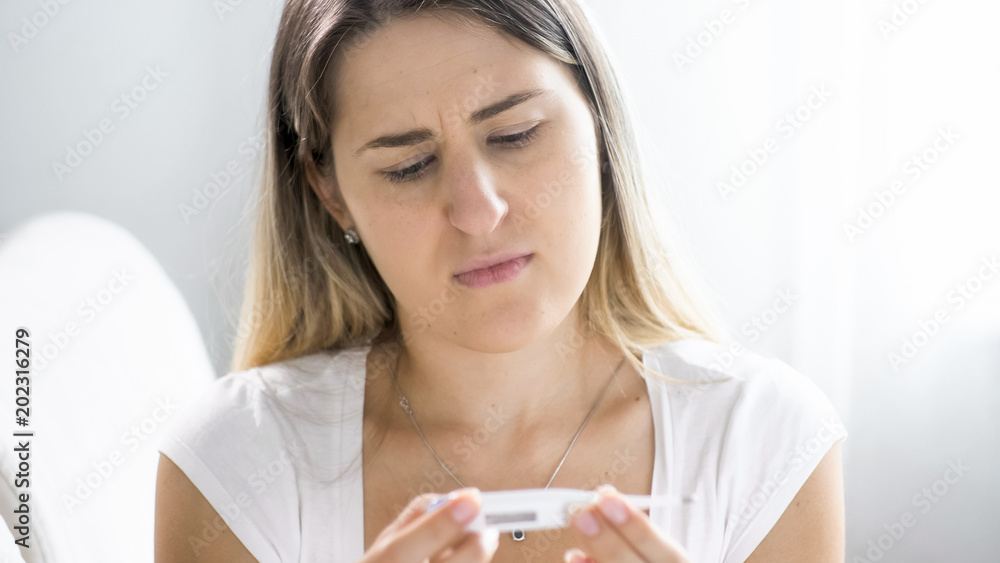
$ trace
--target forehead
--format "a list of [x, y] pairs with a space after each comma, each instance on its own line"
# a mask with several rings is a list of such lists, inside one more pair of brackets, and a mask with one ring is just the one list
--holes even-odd
[[353, 139], [359, 143], [369, 136], [419, 124], [434, 129], [439, 122], [429, 122], [452, 115], [461, 115], [463, 119], [480, 107], [526, 88], [564, 89], [570, 73], [562, 64], [546, 54], [474, 21], [460, 22], [427, 14], [421, 14], [392, 22], [369, 37], [351, 40], [355, 44], [338, 52], [327, 78], [332, 89], [335, 109], [334, 136]]

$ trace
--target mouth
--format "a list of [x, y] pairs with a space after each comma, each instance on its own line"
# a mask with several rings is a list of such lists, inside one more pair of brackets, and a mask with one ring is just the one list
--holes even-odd
[[456, 281], [465, 286], [475, 289], [487, 287], [517, 278], [535, 256], [531, 253], [507, 259], [486, 267], [470, 270], [453, 276]]

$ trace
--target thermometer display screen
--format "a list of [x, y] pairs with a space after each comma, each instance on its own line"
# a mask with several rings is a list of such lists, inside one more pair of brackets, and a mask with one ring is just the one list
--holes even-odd
[[486, 514], [484, 519], [486, 524], [489, 525], [500, 524], [514, 522], [531, 522], [536, 521], [537, 517], [535, 512], [523, 512], [519, 513], [502, 513]]

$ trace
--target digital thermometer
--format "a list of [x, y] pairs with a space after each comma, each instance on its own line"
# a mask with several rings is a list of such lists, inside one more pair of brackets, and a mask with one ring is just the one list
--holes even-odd
[[[528, 489], [493, 491], [482, 491], [482, 508], [477, 516], [467, 528], [471, 531], [482, 531], [488, 528], [494, 528], [501, 532], [520, 530], [539, 530], [565, 527], [568, 523], [568, 517], [577, 505], [586, 505], [596, 502], [600, 496], [599, 492], [588, 490], [565, 488], [553, 488], [543, 489]], [[621, 496], [635, 507], [645, 509], [655, 505], [692, 503], [693, 499], [689, 497], [679, 500], [673, 497], [623, 494]], [[450, 495], [441, 495], [426, 508], [427, 512], [431, 512], [450, 500]]]

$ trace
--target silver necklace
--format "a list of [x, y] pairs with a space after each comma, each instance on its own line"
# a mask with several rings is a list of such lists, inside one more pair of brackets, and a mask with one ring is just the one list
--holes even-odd
[[[394, 367], [389, 363], [392, 379], [400, 399], [399, 403], [409, 416], [418, 434], [427, 448], [442, 467], [461, 487], [466, 487], [448, 468], [428, 442], [416, 421], [408, 401], [399, 387]], [[560, 462], [544, 488], [547, 489], [562, 466], [577, 439], [601, 403], [611, 383], [615, 381], [618, 373], [625, 361], [624, 357], [609, 381], [571, 442]], [[512, 537], [516, 542], [525, 540], [525, 533], [522, 529], [512, 530]]]

